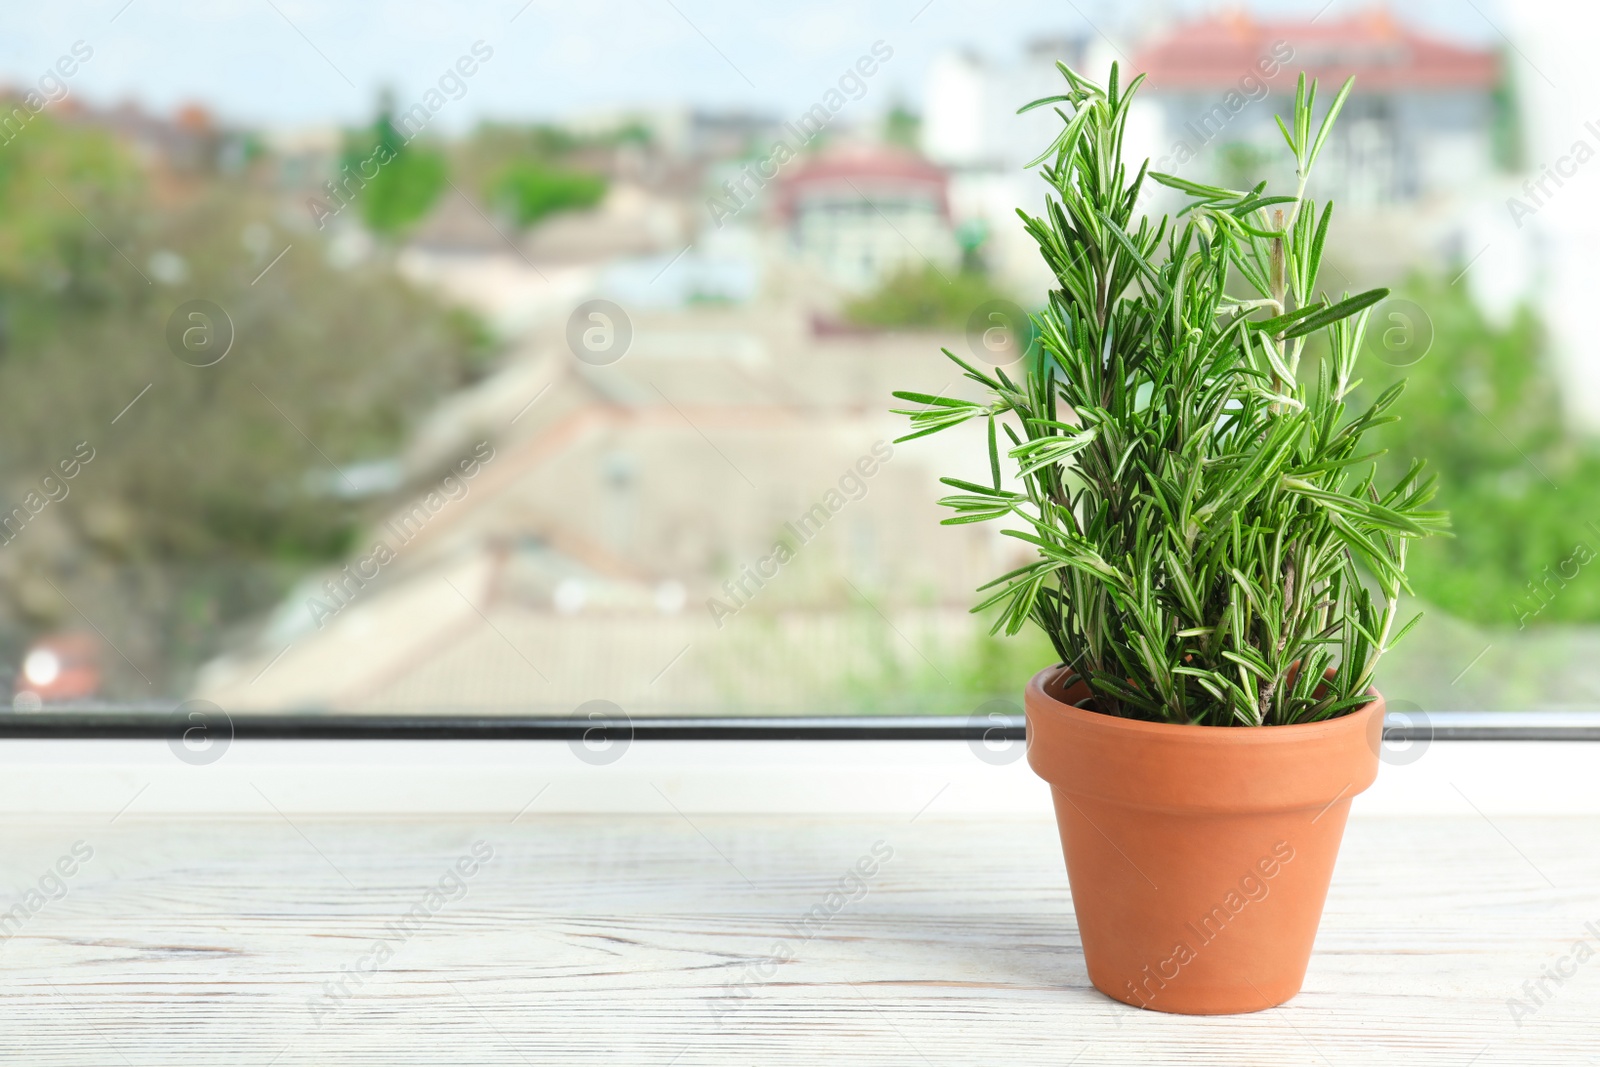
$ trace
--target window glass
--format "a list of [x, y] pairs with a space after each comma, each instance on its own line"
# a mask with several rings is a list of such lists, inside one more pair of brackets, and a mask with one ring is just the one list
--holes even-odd
[[[1055, 656], [1042, 634], [993, 637], [976, 588], [1032, 558], [993, 524], [941, 526], [939, 476], [988, 479], [982, 428], [906, 442], [893, 389], [961, 397], [966, 386], [940, 350], [1010, 368], [1039, 357], [1026, 322], [1053, 282], [1016, 212], [1044, 212], [1046, 184], [1025, 168], [1059, 130], [1059, 116], [1016, 107], [1058, 89], [1057, 61], [1102, 80], [1112, 65], [1145, 72], [1126, 154], [1193, 181], [1294, 189], [1273, 117], [1288, 110], [1298, 72], [1357, 82], [1311, 192], [1339, 203], [1330, 286], [1394, 288], [1368, 324], [1362, 397], [1409, 378], [1398, 422], [1375, 432], [1390, 477], [1419, 455], [1440, 475], [1454, 534], [1418, 545], [1409, 561], [1421, 623], [1384, 661], [1378, 683], [1400, 711], [1593, 708], [1600, 699], [1600, 581], [1591, 572], [1600, 550], [1600, 344], [1591, 326], [1596, 130], [1552, 89], [1591, 78], [1556, 21], [1490, 4], [1465, 28], [1449, 4], [1371, 11], [1304, 5], [1009, 5], [978, 18], [962, 4], [820, 1], [778, 11], [724, 2], [446, 5], [149, 3], [18, 5], [0, 23], [0, 695], [12, 713], [211, 704], [230, 713], [515, 714], [963, 714], [1018, 710], [1023, 682]], [[1152, 191], [1152, 214], [1177, 205]]]

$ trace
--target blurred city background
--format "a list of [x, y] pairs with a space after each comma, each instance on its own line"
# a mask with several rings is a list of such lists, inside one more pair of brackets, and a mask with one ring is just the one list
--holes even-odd
[[1410, 561], [1424, 623], [1384, 663], [1379, 684], [1400, 708], [1529, 710], [1600, 707], [1600, 467], [1600, 337], [1593, 329], [1600, 105], [1586, 111], [1595, 76], [1577, 50], [1597, 16], [1549, 3], [1072, 4], [818, 3], [786, 15], [712, 0], [448, 5], [110, 0], [0, 16], [0, 683], [12, 712], [208, 700], [231, 712], [570, 713], [600, 699], [634, 714], [970, 713], [1010, 699], [1051, 655], [1042, 638], [991, 639], [973, 590], [1019, 562], [1019, 547], [986, 526], [939, 527], [939, 475], [985, 476], [982, 444], [945, 435], [898, 445], [891, 389], [960, 390], [940, 347], [995, 363], [1027, 358], [1007, 308], [1038, 309], [1051, 283], [1015, 212], [1042, 212], [1045, 184], [1023, 166], [1052, 139], [1055, 115], [1014, 111], [1059, 84], [1058, 61], [1102, 79], [1112, 64], [1146, 73], [1128, 153], [1172, 174], [1229, 185], [1290, 180], [1274, 121], [1304, 69], [1331, 94], [1348, 74], [1358, 83], [1311, 192], [1337, 200], [1336, 284], [1394, 288], [1370, 328], [1364, 390], [1410, 378], [1400, 423], [1379, 432], [1396, 468], [1421, 455], [1440, 473], [1456, 536], [1422, 544]]

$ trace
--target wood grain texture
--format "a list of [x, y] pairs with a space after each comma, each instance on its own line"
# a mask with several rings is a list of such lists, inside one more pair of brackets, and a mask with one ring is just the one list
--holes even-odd
[[[1286, 1007], [1250, 1016], [1198, 1019], [1144, 1012], [1107, 1000], [1088, 985], [1053, 823], [1046, 819], [540, 815], [535, 808], [517, 819], [272, 819], [8, 821], [0, 863], [0, 889], [21, 899], [80, 840], [94, 854], [0, 944], [0, 1062], [11, 1064], [568, 1064], [951, 1065], [958, 1064], [1481, 1065], [1600, 1063], [1600, 956], [1581, 964], [1519, 1027], [1506, 1003], [1582, 938], [1600, 947], [1600, 834], [1600, 818], [1358, 818], [1351, 823], [1304, 992]], [[480, 840], [495, 852], [457, 891], [445, 875]], [[450, 897], [408, 931], [395, 925], [444, 878]], [[842, 880], [880, 842], [894, 853], [859, 889]], [[843, 885], [853, 897], [829, 917], [796, 926]], [[317, 1000], [343, 973], [350, 996]]]

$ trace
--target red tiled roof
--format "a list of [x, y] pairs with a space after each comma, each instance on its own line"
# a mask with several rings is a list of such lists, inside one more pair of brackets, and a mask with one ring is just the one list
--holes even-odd
[[839, 187], [842, 192], [850, 192], [852, 187], [870, 199], [877, 192], [921, 186], [947, 212], [946, 195], [948, 178], [943, 170], [915, 153], [876, 145], [864, 146], [851, 145], [832, 149], [803, 159], [782, 180], [778, 193], [778, 210], [785, 216], [792, 211], [796, 200], [806, 193], [822, 188]]
[[911, 152], [879, 146], [851, 146], [830, 150], [804, 159], [788, 181], [797, 184], [847, 178], [885, 179], [927, 182], [943, 186], [946, 180], [944, 172], [932, 163]]
[[1274, 58], [1274, 47], [1284, 41], [1294, 54], [1281, 64], [1290, 84], [1300, 70], [1334, 88], [1354, 74], [1359, 90], [1492, 88], [1498, 78], [1498, 59], [1494, 51], [1463, 47], [1438, 40], [1402, 23], [1382, 8], [1345, 17], [1306, 21], [1257, 21], [1242, 13], [1218, 15], [1177, 26], [1149, 43], [1134, 57], [1135, 68], [1146, 73], [1151, 89], [1234, 89], [1246, 74], [1260, 75], [1258, 60]]

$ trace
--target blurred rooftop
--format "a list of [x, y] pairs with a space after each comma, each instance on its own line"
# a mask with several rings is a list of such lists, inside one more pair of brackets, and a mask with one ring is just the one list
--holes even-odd
[[1355, 76], [1363, 92], [1408, 89], [1492, 89], [1499, 77], [1499, 61], [1494, 50], [1459, 46], [1428, 34], [1382, 7], [1341, 17], [1302, 19], [1257, 19], [1242, 11], [1211, 15], [1175, 26], [1144, 44], [1134, 56], [1133, 66], [1146, 74], [1153, 89], [1235, 89], [1242, 75], [1253, 74], [1261, 57], [1271, 55], [1276, 42], [1292, 42], [1295, 67], [1331, 86]]

